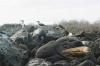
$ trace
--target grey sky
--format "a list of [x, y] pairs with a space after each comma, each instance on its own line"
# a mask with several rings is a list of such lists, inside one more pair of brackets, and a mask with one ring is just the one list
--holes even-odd
[[24, 19], [26, 24], [31, 23], [35, 23], [36, 20], [40, 20], [40, 21], [45, 23], [48, 24], [57, 23], [59, 21], [64, 19], [65, 20], [75, 19], [78, 20], [83, 19], [88, 20], [92, 22], [98, 19], [100, 19], [100, 14], [99, 16], [100, 10], [100, 0], [0, 0], [0, 24], [9, 23], [19, 23], [20, 18], [21, 19]]

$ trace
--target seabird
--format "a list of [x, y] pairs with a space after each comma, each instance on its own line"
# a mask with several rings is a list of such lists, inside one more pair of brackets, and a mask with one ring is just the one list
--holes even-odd
[[66, 36], [70, 33], [65, 29], [65, 27], [61, 25], [57, 25], [59, 26], [55, 28], [58, 29], [63, 30], [64, 35]]
[[45, 24], [41, 23], [39, 22], [41, 21], [37, 21], [40, 27], [41, 26], [47, 26]]
[[58, 25], [59, 27], [65, 30], [64, 26], [60, 25]]
[[22, 29], [25, 27], [24, 20], [19, 20], [21, 21], [21, 25]]

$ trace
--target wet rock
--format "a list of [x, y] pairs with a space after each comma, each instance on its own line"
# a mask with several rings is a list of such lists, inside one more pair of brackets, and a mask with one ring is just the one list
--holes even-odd
[[0, 61], [3, 61], [5, 57], [3, 54], [0, 54]]
[[30, 33], [34, 31], [36, 27], [31, 25], [32, 26], [28, 26], [28, 28], [26, 28], [24, 26], [25, 31], [27, 29], [27, 32], [31, 32]]
[[45, 59], [33, 58], [35, 59], [31, 59], [25, 66], [52, 66], [52, 63], [49, 62], [44, 60]]
[[62, 37], [56, 40], [57, 41], [63, 42], [64, 41], [72, 42], [73, 41], [80, 41], [77, 37], [69, 36], [65, 36], [63, 37]]
[[32, 49], [30, 53], [30, 58], [35, 58], [35, 55], [39, 47], [36, 47]]
[[100, 55], [97, 59], [97, 64], [99, 64], [100, 66]]
[[92, 61], [88, 60], [86, 60], [81, 63], [75, 66], [95, 66], [95, 65]]
[[83, 58], [79, 58], [71, 57], [72, 59], [69, 63], [72, 65], [70, 66], [74, 66], [82, 62], [83, 61], [85, 60]]
[[4, 32], [0, 32], [0, 37], [5, 38], [3, 39], [9, 40], [9, 35]]
[[28, 51], [24, 49], [16, 47], [13, 43], [12, 45], [12, 42], [7, 40], [4, 38], [0, 37], [0, 54], [4, 55], [6, 60], [8, 61], [8, 63], [14, 66], [22, 66], [26, 63], [23, 63], [27, 60], [24, 60], [28, 58]]
[[32, 35], [27, 32], [21, 32], [19, 31], [12, 36], [11, 37], [11, 38], [15, 44], [20, 45], [18, 44], [23, 44], [27, 46], [29, 50], [30, 49], [32, 49], [37, 46], [35, 45], [38, 45], [38, 41], [37, 43], [34, 39], [33, 41]]
[[95, 41], [98, 37], [99, 39], [100, 35], [99, 37], [100, 34], [94, 31], [90, 32], [86, 32], [82, 33], [85, 35], [82, 37], [82, 40], [91, 41]]
[[94, 42], [93, 47], [93, 51], [96, 57], [100, 56], [100, 38], [99, 38]]
[[68, 61], [63, 60], [62, 61], [58, 61], [53, 64], [53, 66], [71, 66], [70, 63], [66, 62]]
[[100, 65], [96, 65], [96, 66], [100, 66]]
[[42, 26], [33, 31], [32, 35], [33, 39], [34, 39], [38, 42], [43, 43], [43, 42], [45, 39], [46, 35], [48, 32], [48, 30], [46, 26]]
[[6, 62], [5, 61], [5, 56], [2, 54], [0, 54], [0, 66], [5, 66]]
[[95, 59], [94, 55], [90, 54], [88, 54], [84, 56], [75, 57], [71, 57], [71, 61], [70, 62], [72, 66], [74, 66], [81, 63], [86, 60], [87, 60], [87, 59], [91, 61], [95, 64], [96, 64], [96, 57]]
[[50, 35], [46, 36], [44, 41], [42, 42], [45, 44], [49, 42], [50, 41], [57, 40], [58, 38], [59, 37], [49, 36]]
[[89, 53], [91, 54], [87, 54], [87, 58], [88, 56], [87, 60], [88, 59], [95, 63], [96, 65], [97, 61], [96, 58], [93, 52]]
[[[20, 33], [16, 34], [18, 33], [14, 34], [11, 38], [12, 40], [18, 43], [20, 43], [24, 44], [24, 43], [28, 44], [29, 42], [28, 43], [29, 39], [31, 42], [33, 40], [31, 36], [28, 32], [22, 32]], [[21, 40], [22, 40], [22, 41], [21, 42]], [[18, 42], [18, 41], [19, 41], [20, 42]]]

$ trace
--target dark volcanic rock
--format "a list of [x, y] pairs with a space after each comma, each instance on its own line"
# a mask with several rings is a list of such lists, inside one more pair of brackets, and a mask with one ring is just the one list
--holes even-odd
[[61, 42], [66, 41], [71, 42], [76, 41], [80, 41], [77, 37], [69, 36], [65, 36], [63, 37], [62, 37], [56, 40], [57, 41]]
[[[10, 65], [17, 66], [22, 66], [26, 63], [23, 63], [27, 60], [24, 60], [28, 58], [28, 51], [24, 49], [16, 47], [14, 44], [13, 45], [11, 41], [8, 41], [11, 39], [8, 40], [1, 36], [0, 39], [0, 54], [4, 55], [5, 59], [7, 60]], [[1, 57], [1, 59], [2, 59], [2, 58]]]
[[88, 60], [86, 60], [81, 63], [75, 66], [95, 66], [95, 65], [92, 61]]
[[29, 48], [27, 49], [32, 49], [38, 45], [38, 44], [39, 43], [34, 40], [33, 39], [31, 34], [27, 32], [19, 31], [12, 36], [11, 37], [11, 38], [16, 45], [23, 44], [27, 46]]
[[93, 47], [93, 51], [96, 57], [100, 56], [100, 38], [98, 38], [94, 43]]
[[96, 66], [100, 66], [100, 65], [96, 65]]
[[97, 59], [97, 64], [99, 64], [100, 66], [100, 55]]
[[[65, 36], [63, 30], [53, 30], [55, 29], [49, 31], [49, 27], [48, 29], [46, 25], [45, 27], [40, 27], [35, 30], [29, 30], [29, 32], [22, 31], [24, 30], [19, 31], [9, 38], [10, 37], [1, 32], [0, 35], [0, 66], [7, 66], [8, 63], [8, 66], [93, 66], [100, 65], [100, 38], [99, 38], [94, 42], [93, 42], [96, 38], [94, 35], [94, 34], [87, 33], [83, 33], [75, 36]], [[91, 51], [84, 54], [85, 55], [81, 54], [81, 55], [77, 53], [79, 52], [86, 51], [83, 49], [79, 49], [80, 48], [84, 47], [82, 46], [89, 48], [90, 50]], [[76, 52], [77, 54], [73, 53], [76, 55], [72, 55], [70, 52]], [[71, 50], [75, 49], [74, 50], [76, 51], [70, 51]], [[65, 53], [62, 51], [66, 50]], [[67, 33], [66, 35], [69, 33], [67, 32], [65, 33]], [[84, 41], [84, 43], [81, 42]], [[97, 36], [96, 33], [95, 35]], [[12, 42], [11, 40], [12, 38]], [[13, 43], [14, 41], [14, 45]], [[78, 49], [76, 49], [77, 47]], [[69, 52], [69, 54], [67, 53]], [[29, 33], [30, 32], [32, 33]], [[63, 36], [65, 37], [62, 37]], [[93, 41], [92, 40], [93, 38]], [[69, 48], [69, 51], [68, 50]], [[32, 60], [29, 60], [30, 59]]]
[[70, 63], [66, 62], [68, 61], [63, 60], [62, 61], [58, 61], [53, 64], [53, 66], [71, 66]]
[[52, 66], [52, 63], [49, 62], [44, 60], [45, 59], [33, 58], [35, 59], [31, 59], [25, 66]]
[[87, 59], [95, 64], [96, 64], [96, 58], [91, 54], [87, 54], [86, 56], [78, 57], [71, 57], [72, 59], [72, 61], [70, 61], [71, 65], [74, 66], [78, 64], [83, 63], [83, 61], [87, 60]]
[[47, 27], [48, 28], [49, 27], [44, 26], [40, 26], [42, 27], [39, 27], [35, 30], [33, 31], [32, 35], [33, 39], [40, 43], [41, 44], [44, 42], [46, 35], [48, 31]]

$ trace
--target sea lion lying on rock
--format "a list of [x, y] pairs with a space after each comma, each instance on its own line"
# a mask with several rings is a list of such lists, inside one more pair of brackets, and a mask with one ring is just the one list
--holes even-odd
[[[94, 62], [95, 64], [96, 60], [96, 59], [94, 55], [91, 50], [91, 48], [83, 45], [82, 42], [76, 39], [73, 39], [73, 36], [71, 39], [67, 37], [63, 37], [56, 40], [57, 41], [52, 41], [40, 47], [37, 51], [35, 57], [40, 58], [46, 59], [46, 60], [54, 63], [54, 62], [62, 60], [65, 60], [70, 63], [72, 61], [75, 59], [79, 62], [78, 63], [80, 63], [87, 59], [88, 59]], [[76, 65], [77, 63], [76, 61], [73, 65]]]
[[[48, 43], [42, 46], [37, 50], [36, 55], [37, 58], [44, 58], [50, 61], [54, 60], [53, 61], [58, 61], [62, 59], [66, 59], [64, 58], [67, 57], [61, 54], [63, 52], [61, 51], [65, 49], [63, 48], [72, 48], [82, 46], [84, 45], [79, 41], [68, 42], [65, 38], [60, 39], [62, 38], [59, 39], [55, 41], [48, 42]], [[54, 58], [55, 58], [56, 59], [54, 59]]]

